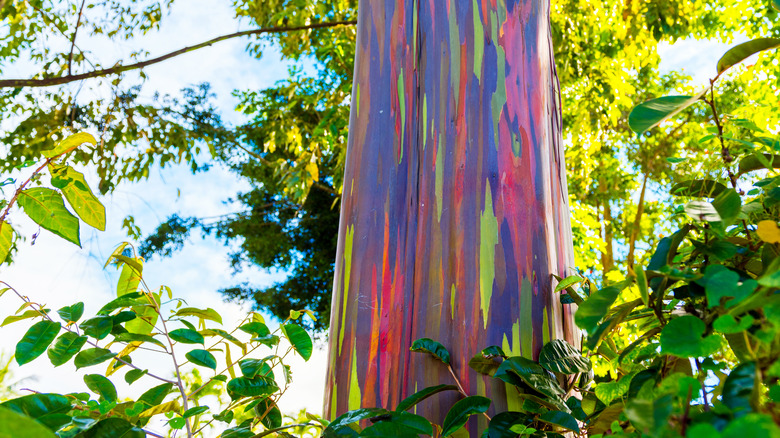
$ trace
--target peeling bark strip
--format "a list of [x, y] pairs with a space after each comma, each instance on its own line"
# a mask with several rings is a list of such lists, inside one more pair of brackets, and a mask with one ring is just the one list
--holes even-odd
[[[565, 275], [573, 260], [561, 137], [561, 117], [549, 25], [549, 3], [544, 0], [361, 0], [359, 7], [357, 53], [332, 312], [325, 415], [332, 418], [353, 408], [378, 406], [392, 409], [405, 397], [427, 386], [452, 382], [446, 368], [428, 356], [409, 352], [412, 340], [425, 336], [443, 343], [452, 353], [453, 365], [469, 393], [490, 396], [494, 401], [492, 410], [520, 409], [516, 398], [506, 396], [505, 386], [471, 372], [467, 364], [472, 356], [488, 345], [501, 345], [506, 352], [535, 358], [544, 342], [559, 337], [578, 343], [571, 307], [564, 308], [552, 294], [550, 274]], [[457, 396], [429, 399], [416, 410], [435, 420], [441, 420]]]

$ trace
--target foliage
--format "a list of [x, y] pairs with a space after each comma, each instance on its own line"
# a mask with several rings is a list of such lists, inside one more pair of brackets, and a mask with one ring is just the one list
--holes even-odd
[[[106, 263], [121, 270], [115, 299], [104, 304], [94, 317], [85, 317], [83, 301], [61, 308], [55, 314], [2, 280], [0, 294], [12, 292], [24, 303], [16, 312], [4, 320], [3, 325], [24, 322], [34, 322], [16, 345], [15, 360], [20, 367], [33, 363], [46, 353], [49, 361], [56, 367], [71, 363], [78, 369], [105, 366], [105, 371], [83, 375], [84, 385], [90, 391], [67, 394], [37, 393], [16, 397], [10, 396], [0, 404], [0, 436], [19, 436], [23, 429], [29, 437], [127, 437], [162, 436], [150, 430], [148, 424], [154, 417], [165, 416], [168, 430], [186, 429], [186, 437], [202, 436], [213, 428], [221, 430], [223, 436], [245, 437], [273, 435], [289, 428], [306, 432], [322, 427], [322, 420], [312, 417], [295, 424], [285, 424], [276, 403], [292, 382], [292, 375], [285, 361], [293, 353], [307, 360], [312, 356], [312, 338], [299, 324], [304, 315], [313, 316], [311, 311], [291, 311], [282, 325], [272, 332], [259, 313], [252, 312], [229, 332], [222, 329], [222, 317], [215, 310], [187, 307], [164, 285], [153, 291], [143, 279], [143, 261], [128, 243], [118, 246]], [[43, 153], [48, 157], [15, 191], [2, 213], [4, 229], [12, 230], [5, 220], [18, 199], [27, 196], [32, 200], [26, 204], [19, 202], [24, 212], [44, 228], [74, 243], [79, 243], [79, 221], [63, 204], [61, 191], [79, 217], [87, 223], [105, 223], [101, 203], [93, 196], [68, 196], [68, 189], [91, 195], [90, 189], [68, 164], [68, 156], [83, 144], [95, 144], [91, 136], [76, 133]], [[118, 393], [115, 383], [120, 371], [125, 371], [124, 380], [131, 385], [144, 385], [148, 389], [135, 400]], [[167, 366], [156, 360], [159, 371], [133, 360], [139, 350], [151, 351], [171, 361]], [[215, 395], [222, 406], [207, 406], [200, 399]], [[43, 187], [43, 171], [48, 168], [51, 173], [50, 183], [55, 188]], [[197, 367], [212, 369], [211, 377], [203, 379]], [[9, 239], [2, 248], [7, 255], [12, 243]], [[166, 368], [174, 370], [172, 377], [166, 377]], [[34, 182], [42, 187], [25, 188]], [[0, 376], [7, 378], [7, 365]]]

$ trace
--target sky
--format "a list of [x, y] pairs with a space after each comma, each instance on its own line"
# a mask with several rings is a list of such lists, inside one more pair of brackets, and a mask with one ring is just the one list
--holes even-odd
[[[122, 184], [111, 195], [101, 198], [107, 209], [107, 231], [98, 232], [83, 225], [81, 249], [44, 230], [31, 246], [29, 241], [21, 246], [14, 265], [0, 269], [0, 278], [34, 300], [54, 310], [81, 300], [86, 304], [85, 316], [94, 315], [101, 305], [114, 297], [118, 274], [113, 268], [103, 269], [106, 258], [116, 245], [128, 239], [121, 227], [122, 218], [132, 214], [146, 236], [171, 214], [202, 217], [214, 216], [235, 211], [236, 207], [222, 202], [248, 186], [224, 168], [215, 166], [206, 173], [193, 175], [185, 168], [175, 167], [154, 171], [148, 180], [133, 184]], [[216, 103], [230, 123], [241, 121], [232, 110], [238, 101], [230, 94], [235, 89], [261, 89], [286, 76], [286, 65], [273, 47], [265, 51], [262, 60], [255, 60], [244, 52], [246, 41], [238, 39], [224, 42], [145, 69], [149, 79], [144, 89], [173, 93], [184, 87], [209, 81], [218, 97]], [[236, 275], [229, 265], [226, 247], [214, 238], [203, 238], [195, 232], [182, 251], [167, 259], [152, 258], [145, 266], [145, 279], [153, 289], [162, 284], [170, 286], [175, 295], [184, 298], [190, 306], [214, 308], [222, 314], [228, 332], [234, 327], [228, 321], [240, 321], [250, 306], [223, 302], [217, 290], [246, 281], [258, 286], [268, 285], [280, 278], [280, 274], [249, 268]], [[91, 47], [93, 55], [108, 65], [138, 47], [151, 48], [151, 56], [162, 54], [196, 42], [239, 30], [229, 3], [204, 0], [177, 1], [159, 33], [132, 43], [113, 45], [98, 41]], [[294, 382], [279, 404], [283, 412], [292, 413], [302, 408], [321, 414], [327, 357], [323, 341], [319, 341], [308, 364], [297, 356], [292, 362]], [[729, 45], [716, 42], [683, 41], [671, 46], [664, 43], [660, 49], [663, 70], [683, 69], [694, 77], [694, 83], [703, 85], [714, 72], [717, 58]], [[64, 392], [86, 390], [79, 373], [74, 371], [72, 363], [55, 369], [42, 356], [30, 366], [14, 369], [15, 380], [20, 381], [18, 388]], [[9, 354], [30, 324], [21, 322], [0, 328], [0, 351]], [[29, 238], [39, 228], [16, 213], [13, 218], [14, 227]], [[0, 300], [4, 316], [22, 304], [12, 293], [6, 293]], [[125, 385], [122, 379], [115, 379], [121, 397], [137, 395], [138, 389]], [[21, 64], [5, 72], [7, 76], [24, 76], [30, 66]], [[140, 359], [159, 369], [170, 369], [153, 357], [144, 355]], [[96, 187], [87, 169], [87, 179]]]

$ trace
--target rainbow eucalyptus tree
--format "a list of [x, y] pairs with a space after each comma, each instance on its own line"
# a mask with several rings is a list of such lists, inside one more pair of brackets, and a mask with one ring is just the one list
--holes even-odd
[[[428, 356], [409, 352], [412, 341], [425, 336], [441, 342], [450, 350], [454, 369], [469, 392], [493, 398], [493, 409], [519, 408], [502, 383], [470, 371], [467, 362], [485, 346], [497, 345], [514, 354], [535, 358], [544, 342], [557, 337], [577, 342], [571, 308], [562, 305], [553, 293], [551, 274], [566, 275], [573, 262], [562, 146], [560, 105], [549, 23], [549, 3], [545, 0], [362, 0], [359, 5], [355, 74], [333, 296], [325, 412], [330, 418], [357, 407], [394, 407], [401, 399], [426, 386], [453, 382], [445, 367]], [[427, 417], [440, 420], [456, 398], [430, 401], [420, 407]]]

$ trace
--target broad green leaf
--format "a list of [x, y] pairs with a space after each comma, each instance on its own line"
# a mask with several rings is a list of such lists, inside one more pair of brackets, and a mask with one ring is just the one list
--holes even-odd
[[242, 342], [231, 334], [224, 330], [213, 328], [202, 330], [198, 333], [204, 336], [218, 336], [224, 339], [229, 341], [237, 346], [242, 349], [243, 352], [246, 353], [246, 344]]
[[268, 429], [272, 429], [282, 426], [283, 418], [280, 410], [276, 404], [269, 398], [265, 398], [261, 400], [253, 407], [256, 417], [261, 419], [262, 424]]
[[556, 402], [563, 404], [563, 400], [555, 400], [563, 396], [565, 392], [553, 377], [551, 377], [550, 373], [537, 363], [521, 356], [514, 356], [503, 361], [494, 375], [494, 377], [514, 385], [518, 385], [518, 378], [526, 385], [538, 392], [552, 399]]
[[591, 368], [591, 362], [565, 340], [554, 340], [544, 345], [540, 352], [538, 361], [541, 366], [548, 370], [568, 375], [578, 373], [587, 373]]
[[754, 319], [751, 315], [746, 315], [741, 318], [739, 322], [731, 315], [725, 314], [716, 319], [713, 324], [713, 328], [720, 333], [729, 334], [739, 333], [750, 328], [754, 324]]
[[132, 384], [133, 383], [139, 379], [148, 372], [148, 370], [132, 369], [126, 373], [125, 376], [125, 380], [128, 384]]
[[603, 403], [608, 406], [615, 400], [620, 398], [629, 390], [632, 379], [632, 375], [626, 375], [619, 379], [607, 382], [602, 382], [595, 387], [594, 392], [597, 398]]
[[450, 365], [450, 352], [441, 344], [428, 338], [421, 338], [414, 341], [409, 351], [429, 353], [444, 363]]
[[697, 102], [706, 91], [705, 89], [693, 96], [666, 96], [649, 100], [633, 108], [629, 115], [628, 119], [629, 127], [638, 134], [640, 134], [658, 125], [667, 119], [672, 117], [689, 106]]
[[471, 415], [483, 413], [487, 411], [491, 403], [490, 399], [480, 396], [470, 396], [456, 402], [448, 412], [442, 424], [442, 437], [446, 437], [451, 435], [465, 425]]
[[647, 306], [649, 303], [649, 296], [647, 280], [646, 275], [644, 269], [640, 266], [634, 266], [634, 271], [636, 275], [636, 283], [640, 293], [640, 297], [644, 305]]
[[501, 364], [492, 358], [484, 357], [480, 352], [473, 357], [469, 360], [468, 364], [470, 368], [479, 373], [491, 376], [493, 376], [495, 372]]
[[718, 213], [725, 227], [732, 224], [741, 211], [741, 199], [738, 193], [733, 189], [727, 189], [721, 193], [712, 201], [712, 205]]
[[732, 307], [751, 295], [758, 286], [758, 282], [752, 279], [747, 279], [741, 283], [738, 273], [726, 268], [721, 265], [710, 265], [705, 272], [705, 276], [698, 282], [704, 284], [709, 308], [717, 307], [722, 304], [727, 308]]
[[194, 416], [199, 415], [209, 410], [209, 407], [204, 405], [205, 406], [197, 406], [189, 409], [185, 411], [182, 415], [183, 418], [186, 418]]
[[145, 392], [139, 397], [137, 401], [144, 403], [150, 407], [158, 405], [163, 402], [165, 398], [171, 391], [174, 386], [170, 383], [164, 383], [150, 389]]
[[40, 151], [47, 158], [53, 158], [71, 151], [86, 143], [93, 145], [97, 144], [95, 138], [90, 134], [81, 132], [72, 135], [64, 139], [51, 149]]
[[286, 324], [282, 326], [282, 330], [288, 340], [296, 351], [305, 361], [309, 360], [313, 351], [313, 343], [311, 338], [305, 330], [300, 326], [296, 324]]
[[539, 416], [540, 421], [578, 433], [580, 432], [579, 426], [576, 419], [569, 413], [558, 411], [548, 411]]
[[[722, 432], [719, 438], [780, 438], [780, 427], [769, 414], [750, 413], [735, 419], [729, 423]], [[711, 436], [691, 437], [694, 438], [711, 438]]]
[[754, 153], [740, 160], [738, 167], [738, 171], [739, 175], [752, 171], [757, 170], [773, 168], [780, 168], [780, 155]]
[[204, 344], [204, 338], [201, 334], [194, 330], [188, 329], [177, 329], [170, 332], [169, 335], [172, 339], [178, 342], [190, 344]]
[[154, 344], [159, 346], [165, 349], [165, 345], [159, 340], [149, 335], [143, 335], [135, 333], [126, 332], [115, 335], [114, 342], [123, 342], [128, 343], [133, 342], [137, 342], [141, 343], [146, 342]]
[[9, 253], [13, 243], [13, 236], [14, 232], [12, 226], [3, 220], [0, 224], [0, 264], [4, 263]]
[[272, 369], [265, 360], [259, 359], [244, 359], [239, 361], [239, 366], [243, 376], [247, 378], [251, 379], [258, 375], [258, 373], [263, 376], [270, 377], [273, 379]]
[[[20, 321], [33, 318], [40, 317], [44, 317], [40, 311], [31, 309], [26, 311], [19, 315], [12, 315], [5, 318], [0, 326], [1, 327]], [[48, 309], [43, 309], [47, 313]]]
[[76, 322], [80, 319], [83, 314], [84, 310], [84, 302], [80, 302], [69, 306], [63, 307], [57, 311], [61, 318], [67, 322]]
[[195, 349], [185, 354], [185, 356], [188, 360], [197, 365], [209, 368], [215, 371], [217, 364], [216, 359], [211, 353], [206, 350], [200, 349]]
[[57, 340], [52, 347], [49, 348], [47, 354], [52, 364], [56, 367], [65, 364], [74, 356], [78, 353], [85, 344], [87, 340], [87, 336], [79, 336], [71, 332], [64, 332]]
[[717, 181], [709, 179], [701, 179], [699, 180], [691, 180], [682, 182], [677, 184], [670, 190], [670, 194], [674, 196], [703, 197], [713, 198], [728, 188], [721, 183]]
[[434, 395], [444, 391], [456, 391], [459, 389], [454, 385], [443, 384], [425, 388], [415, 393], [401, 401], [395, 409], [397, 411], [406, 411], [413, 407], [418, 403]]
[[592, 331], [598, 323], [607, 313], [611, 305], [613, 304], [620, 292], [619, 288], [611, 286], [602, 289], [592, 294], [584, 301], [580, 304], [575, 314], [575, 322], [577, 326], [587, 331]]
[[488, 427], [488, 438], [517, 438], [518, 433], [512, 431], [512, 427], [516, 425], [521, 425], [529, 420], [529, 415], [525, 413], [511, 411], [507, 411], [496, 414], [492, 417]]
[[65, 166], [57, 169], [53, 174], [53, 179], [58, 178], [63, 185], [59, 187], [70, 205], [82, 221], [91, 226], [101, 231], [105, 231], [105, 225], [106, 219], [105, 212], [105, 208], [93, 193], [87, 184], [82, 174], [69, 166]]
[[390, 412], [381, 408], [364, 408], [350, 411], [334, 419], [323, 431], [322, 438], [332, 438], [339, 437], [338, 432], [341, 428], [353, 423], [370, 418], [388, 414]]
[[116, 388], [110, 380], [102, 375], [98, 374], [88, 374], [83, 377], [84, 382], [90, 390], [97, 394], [102, 398], [110, 402], [117, 402], [117, 395]]
[[[25, 396], [3, 402], [0, 406], [2, 408], [10, 410], [36, 420], [53, 431], [58, 429], [65, 423], [70, 422], [69, 418], [65, 414], [72, 409], [70, 400], [66, 397], [58, 394], [51, 394], [39, 393]], [[2, 427], [2, 422], [0, 422], [0, 431]]]
[[190, 316], [194, 316], [202, 320], [210, 320], [222, 324], [222, 317], [213, 309], [209, 308], [205, 309], [201, 309], [192, 307], [187, 307], [178, 310], [175, 315], [181, 317]]
[[104, 339], [111, 331], [113, 327], [113, 321], [112, 317], [105, 315], [101, 315], [88, 319], [79, 325], [85, 334], [99, 340]]
[[98, 312], [99, 315], [107, 315], [117, 309], [127, 308], [135, 306], [144, 306], [148, 304], [148, 301], [143, 293], [139, 292], [132, 292], [120, 296], [105, 304]]
[[250, 323], [244, 324], [238, 328], [246, 333], [255, 335], [257, 337], [264, 337], [269, 335], [270, 331], [264, 323], [260, 322], [252, 322]]
[[55, 434], [40, 423], [31, 418], [13, 411], [4, 407], [0, 406], [0, 437], [7, 438], [57, 438]]
[[32, 361], [42, 354], [56, 337], [60, 330], [61, 324], [45, 320], [33, 325], [25, 334], [21, 340], [17, 343], [15, 351], [15, 357], [16, 361], [19, 365], [23, 365]]
[[78, 438], [108, 438], [112, 437], [131, 438], [144, 438], [147, 436], [143, 429], [135, 426], [126, 420], [118, 417], [113, 417], [101, 420], [96, 424], [82, 433], [78, 435]]
[[77, 354], [74, 360], [74, 363], [77, 369], [99, 364], [108, 360], [116, 356], [116, 354], [107, 349], [99, 348], [91, 348], [82, 351]]
[[720, 341], [717, 336], [711, 335], [703, 338], [706, 328], [706, 324], [696, 316], [686, 315], [671, 320], [663, 329], [661, 333], [660, 340], [662, 352], [684, 358], [691, 357], [706, 357], [717, 351], [720, 346]]
[[151, 417], [156, 415], [163, 414], [170, 412], [180, 412], [181, 410], [178, 399], [175, 399], [170, 401], [150, 407], [141, 413], [139, 417]]
[[259, 375], [252, 379], [249, 379], [245, 377], [240, 377], [230, 380], [227, 385], [228, 391], [237, 395], [245, 397], [266, 396], [273, 394], [279, 389], [275, 382], [270, 378]]
[[719, 75], [729, 68], [743, 61], [752, 55], [763, 51], [780, 47], [780, 39], [774, 38], [758, 38], [735, 46], [727, 51], [720, 59], [717, 64], [717, 73]]
[[668, 418], [674, 407], [673, 398], [670, 394], [657, 399], [636, 397], [628, 400], [624, 411], [631, 423], [637, 430], [642, 431], [643, 435], [647, 435], [651, 436], [656, 432], [663, 429], [668, 422]]
[[404, 412], [397, 413], [393, 412], [388, 420], [379, 421], [366, 428], [360, 433], [360, 437], [383, 437], [406, 438], [417, 438], [422, 434], [428, 436], [432, 435], [433, 431], [431, 423], [424, 418], [417, 415]]
[[43, 228], [50, 231], [75, 244], [80, 246], [79, 224], [79, 220], [69, 212], [65, 206], [61, 195], [57, 192], [48, 188], [33, 188], [22, 191], [20, 194], [17, 201], [24, 211], [32, 220]]
[[684, 209], [687, 215], [697, 221], [704, 222], [717, 222], [721, 221], [721, 217], [718, 212], [712, 204], [708, 202], [699, 200], [694, 200], [686, 204]]
[[750, 401], [753, 396], [756, 378], [756, 365], [752, 362], [748, 362], [739, 365], [729, 373], [724, 383], [722, 391], [722, 401], [724, 405], [731, 409], [735, 417], [740, 417], [750, 413], [752, 409]]

